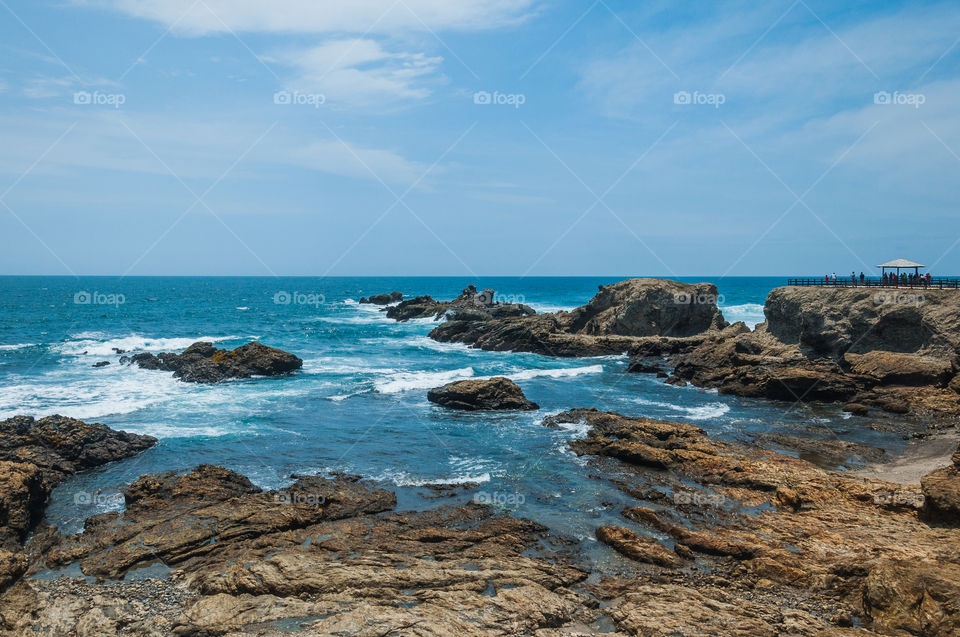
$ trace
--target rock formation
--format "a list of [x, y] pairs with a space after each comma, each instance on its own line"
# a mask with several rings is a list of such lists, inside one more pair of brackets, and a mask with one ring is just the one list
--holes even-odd
[[752, 332], [739, 325], [717, 333], [674, 357], [676, 377], [699, 386], [716, 387], [723, 393], [791, 401], [824, 401], [850, 403], [850, 411], [862, 413], [872, 408], [893, 412], [943, 416], [960, 414], [960, 381], [955, 381], [960, 364], [960, 295], [951, 290], [925, 290], [912, 304], [892, 295], [895, 290], [878, 292], [863, 288], [790, 288], [773, 289], [765, 304], [766, 321]]
[[923, 514], [924, 518], [933, 522], [960, 527], [960, 445], [952, 457], [952, 464], [932, 472], [924, 477], [921, 482], [924, 499]]
[[429, 401], [448, 408], [471, 411], [486, 410], [539, 410], [539, 405], [526, 399], [521, 388], [508, 378], [495, 377], [487, 380], [482, 379], [457, 381], [429, 391], [427, 396]]
[[705, 333], [727, 326], [717, 305], [718, 294], [715, 286], [706, 283], [688, 284], [658, 279], [631, 279], [602, 288], [589, 303], [570, 312], [489, 320], [485, 317], [454, 313], [430, 334], [431, 338], [443, 342], [459, 342], [485, 349], [499, 351], [520, 351], [559, 356], [587, 356], [623, 353], [641, 346], [649, 339], [699, 337]]
[[[852, 635], [903, 635], [932, 636], [960, 634], [960, 529], [927, 525], [917, 514], [930, 507], [916, 485], [893, 484], [849, 474], [824, 471], [807, 462], [770, 451], [714, 440], [696, 426], [580, 409], [550, 417], [544, 423], [580, 422], [591, 426], [587, 437], [570, 443], [570, 447], [616, 476], [614, 484], [638, 503], [621, 511], [625, 526], [604, 526], [597, 530], [597, 538], [646, 569], [635, 577], [605, 578], [589, 589], [606, 602], [616, 627], [629, 634]], [[604, 458], [617, 459], [617, 467], [600, 461]]]
[[145, 353], [122, 357], [119, 362], [135, 364], [144, 369], [172, 371], [176, 377], [185, 382], [212, 383], [233, 378], [238, 379], [256, 376], [273, 376], [291, 373], [301, 368], [303, 361], [295, 355], [256, 342], [252, 342], [232, 350], [217, 349], [210, 342], [198, 342], [193, 344], [180, 354], [166, 353], [157, 354]]
[[586, 594], [571, 589], [588, 575], [559, 556], [537, 557], [547, 539], [543, 526], [501, 515], [484, 505], [448, 506], [426, 512], [390, 512], [396, 504], [394, 494], [352, 478], [303, 477], [287, 489], [263, 493], [238, 474], [222, 467], [202, 466], [188, 472], [143, 477], [126, 490], [127, 511], [94, 516], [78, 536], [52, 538], [44, 559], [49, 568], [75, 563], [85, 574], [118, 579], [148, 564], [162, 564], [174, 570], [164, 577], [101, 584], [69, 579], [22, 581], [0, 596], [0, 630], [9, 633], [79, 634], [196, 635], [287, 634], [276, 629], [328, 635], [445, 634], [485, 635], [551, 634], [554, 629], [587, 625], [600, 616]]
[[73, 473], [132, 456], [156, 444], [156, 438], [113, 430], [100, 424], [92, 424], [56, 415], [36, 420], [32, 417], [18, 416], [0, 422], [0, 590], [6, 588], [24, 572], [28, 561], [22, 544], [40, 521], [50, 492]]
[[450, 301], [438, 301], [429, 296], [421, 296], [404, 301], [386, 310], [387, 317], [400, 321], [422, 318], [432, 318], [437, 320], [449, 315], [458, 315], [461, 320], [468, 320], [486, 321], [511, 317], [531, 316], [537, 313], [532, 308], [519, 303], [508, 303], [496, 302], [494, 290], [485, 290], [479, 293], [475, 286], [471, 284], [461, 292], [459, 296]]
[[399, 302], [403, 300], [403, 294], [397, 291], [388, 294], [386, 293], [360, 298], [359, 303], [363, 304], [386, 305]]

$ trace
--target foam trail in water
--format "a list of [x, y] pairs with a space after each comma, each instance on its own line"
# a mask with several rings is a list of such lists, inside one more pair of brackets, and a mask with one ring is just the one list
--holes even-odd
[[720, 308], [725, 319], [731, 323], [735, 323], [742, 320], [751, 330], [755, 328], [757, 324], [765, 320], [764, 307], [762, 304], [748, 303], [747, 304], [728, 306]]
[[468, 367], [449, 371], [433, 372], [404, 372], [393, 375], [386, 379], [374, 382], [376, 390], [381, 393], [395, 393], [419, 389], [431, 389], [458, 380], [462, 380], [473, 377], [475, 373], [472, 367]]

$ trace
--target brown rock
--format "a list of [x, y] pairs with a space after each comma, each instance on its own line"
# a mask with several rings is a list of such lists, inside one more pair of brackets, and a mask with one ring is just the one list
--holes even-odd
[[682, 562], [676, 553], [667, 549], [655, 539], [641, 536], [625, 528], [613, 526], [604, 526], [597, 529], [596, 536], [598, 540], [610, 546], [620, 553], [633, 560], [671, 568], [679, 566]]
[[539, 405], [526, 399], [520, 387], [508, 378], [502, 377], [495, 377], [488, 380], [467, 380], [455, 382], [430, 390], [427, 395], [429, 401], [448, 408], [471, 411], [486, 410], [539, 410]]

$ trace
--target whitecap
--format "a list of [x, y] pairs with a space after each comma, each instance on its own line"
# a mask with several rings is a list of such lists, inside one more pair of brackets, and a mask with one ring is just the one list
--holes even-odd
[[764, 309], [764, 304], [748, 303], [739, 305], [725, 306], [720, 308], [723, 315], [726, 320], [731, 323], [742, 321], [751, 329], [755, 328], [757, 324], [765, 320]]
[[462, 380], [473, 377], [475, 372], [472, 367], [447, 371], [429, 372], [424, 371], [418, 372], [403, 372], [392, 375], [387, 378], [375, 382], [375, 388], [380, 393], [396, 393], [418, 389], [431, 389], [458, 380]]
[[214, 342], [237, 339], [237, 336], [223, 336], [215, 337], [207, 336], [176, 338], [156, 338], [146, 337], [135, 334], [113, 338], [100, 334], [94, 336], [90, 333], [84, 333], [76, 336], [81, 340], [68, 341], [58, 346], [61, 353], [65, 355], [73, 355], [108, 356], [115, 355], [114, 348], [121, 349], [130, 352], [153, 351], [173, 351], [182, 350], [199, 341]]
[[554, 379], [574, 377], [587, 374], [595, 374], [604, 372], [603, 366], [598, 364], [584, 367], [568, 368], [540, 369], [531, 369], [505, 375], [510, 379], [515, 381], [528, 380], [541, 377], [556, 378]]
[[245, 311], [251, 309], [247, 306], [239, 306], [234, 309], [241, 311]]
[[20, 344], [0, 345], [0, 351], [12, 351], [20, 349], [24, 349], [37, 346], [39, 344], [33, 343], [22, 343]]
[[730, 411], [730, 406], [723, 403], [710, 403], [705, 405], [689, 407], [665, 402], [656, 401], [640, 398], [638, 398], [633, 401], [639, 404], [664, 408], [682, 415], [688, 419], [693, 420], [704, 420], [714, 418], [719, 418]]

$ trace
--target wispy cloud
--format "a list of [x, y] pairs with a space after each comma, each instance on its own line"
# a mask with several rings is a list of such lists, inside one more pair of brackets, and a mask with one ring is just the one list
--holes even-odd
[[132, 16], [157, 21], [180, 35], [200, 35], [230, 31], [243, 32], [306, 33], [393, 33], [400, 31], [444, 30], [449, 29], [480, 30], [521, 22], [534, 4], [534, 0], [353, 0], [349, 2], [323, 2], [315, 0], [187, 0], [72, 0], [73, 4], [111, 8]]
[[338, 104], [365, 105], [411, 99], [423, 99], [431, 93], [428, 83], [435, 83], [441, 79], [436, 72], [443, 57], [430, 57], [423, 53], [394, 52], [385, 50], [379, 43], [371, 39], [345, 39], [330, 41], [312, 48], [287, 51], [274, 57], [275, 60], [294, 69], [294, 76], [284, 81], [288, 90], [323, 94], [331, 107]]

